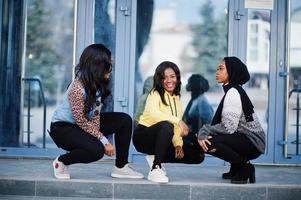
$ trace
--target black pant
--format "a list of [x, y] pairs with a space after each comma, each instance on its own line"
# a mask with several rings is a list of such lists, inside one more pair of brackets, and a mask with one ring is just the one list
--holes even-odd
[[239, 133], [236, 133], [232, 134], [227, 134], [213, 135], [211, 139], [208, 140], [211, 142], [211, 146], [208, 147], [209, 149], [207, 153], [214, 156], [231, 163], [232, 164], [240, 164], [256, 158], [261, 154], [254, 145], [247, 137], [246, 135]]
[[162, 162], [169, 163], [180, 163], [193, 164], [197, 164], [201, 163], [204, 159], [204, 154], [197, 142], [196, 137], [194, 142], [188, 143], [183, 144], [184, 157], [181, 159], [175, 159], [175, 149], [172, 143], [173, 131], [174, 127], [170, 122], [166, 121], [161, 121], [149, 127], [144, 126], [140, 124], [138, 124], [134, 131], [133, 138], [133, 143], [137, 151], [147, 154], [151, 155], [155, 155], [154, 165], [161, 165]]
[[[66, 165], [77, 163], [89, 163], [101, 159], [104, 155], [104, 145], [96, 138], [90, 134], [81, 129], [78, 125], [65, 122], [56, 122], [51, 124], [50, 131], [50, 135], [58, 147], [59, 147], [69, 152], [59, 157], [59, 161], [63, 162]], [[115, 165], [118, 167], [122, 167], [128, 163], [128, 154], [132, 131], [132, 120], [130, 116], [124, 113], [112, 112], [108, 112], [104, 113], [100, 113], [100, 131], [106, 136], [115, 133], [114, 135], [116, 152], [116, 161]]]

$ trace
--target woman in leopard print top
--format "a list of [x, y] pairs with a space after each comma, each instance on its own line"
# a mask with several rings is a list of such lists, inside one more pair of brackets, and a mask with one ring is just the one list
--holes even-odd
[[68, 152], [57, 157], [53, 163], [54, 174], [56, 178], [63, 179], [70, 179], [70, 175], [68, 169], [69, 165], [77, 163], [89, 163], [101, 159], [105, 154], [110, 157], [115, 155], [115, 149], [111, 143], [107, 140], [106, 136], [115, 133], [116, 161], [111, 174], [112, 177], [123, 178], [143, 178], [143, 175], [130, 168], [128, 164], [128, 154], [132, 131], [132, 120], [130, 116], [124, 113], [112, 112], [101, 112], [101, 108], [106, 99], [110, 94], [108, 87], [110, 74], [112, 70], [111, 51], [101, 44], [92, 44], [85, 49], [82, 54], [77, 68], [75, 80], [71, 84], [67, 92], [64, 97], [63, 101], [54, 112], [50, 129], [50, 135], [58, 147]]

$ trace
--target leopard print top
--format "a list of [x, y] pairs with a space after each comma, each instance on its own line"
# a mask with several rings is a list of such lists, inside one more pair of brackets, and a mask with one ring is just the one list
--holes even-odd
[[84, 109], [84, 97], [85, 99], [84, 93], [84, 89], [81, 83], [78, 79], [75, 79], [71, 86], [71, 87], [68, 94], [68, 99], [70, 104], [71, 110], [72, 113], [77, 125], [86, 132], [90, 134], [99, 139], [104, 135], [100, 132], [100, 115], [93, 115], [91, 119], [88, 120], [85, 116]]

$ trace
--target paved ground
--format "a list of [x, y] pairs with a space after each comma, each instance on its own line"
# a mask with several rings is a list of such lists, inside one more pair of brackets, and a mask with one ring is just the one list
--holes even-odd
[[[221, 179], [221, 174], [228, 170], [229, 166], [216, 166], [172, 164], [166, 164], [167, 172], [171, 182], [167, 184], [155, 184], [145, 179], [140, 180], [122, 179], [114, 179], [109, 176], [111, 171], [112, 162], [97, 162], [90, 164], [77, 164], [70, 167], [71, 180], [67, 181], [61, 181], [54, 178], [51, 164], [53, 160], [40, 160], [26, 159], [22, 160], [10, 159], [0, 159], [0, 199], [58, 199], [62, 196], [66, 199], [86, 199], [93, 198], [92, 192], [95, 192], [96, 197], [112, 199], [149, 199], [153, 197], [164, 199], [200, 199], [199, 196], [205, 197], [202, 199], [276, 199], [271, 197], [272, 194], [280, 199], [297, 199], [298, 194], [301, 200], [301, 167], [256, 166], [256, 184], [238, 185], [229, 184], [229, 181]], [[141, 172], [147, 177], [148, 167], [144, 162], [140, 164], [133, 164], [134, 168]], [[93, 191], [88, 194], [76, 193], [78, 189], [87, 187]], [[111, 187], [105, 189], [107, 195], [101, 196], [96, 196], [102, 193], [94, 188], [99, 187], [103, 189], [108, 186]], [[250, 191], [261, 194], [258, 196], [250, 197]], [[63, 192], [58, 192], [60, 185], [64, 188], [66, 186]], [[182, 196], [173, 196], [175, 193], [181, 191]], [[235, 191], [241, 193], [239, 198], [233, 198], [236, 197]], [[203, 190], [209, 191], [204, 196]], [[5, 196], [7, 195], [22, 195], [20, 196]], [[153, 193], [157, 190], [162, 193]], [[279, 187], [283, 192], [279, 193]], [[129, 193], [135, 195], [130, 197]], [[29, 184], [33, 184], [32, 189]], [[43, 187], [47, 188], [38, 190]], [[267, 191], [272, 188], [273, 190]]]

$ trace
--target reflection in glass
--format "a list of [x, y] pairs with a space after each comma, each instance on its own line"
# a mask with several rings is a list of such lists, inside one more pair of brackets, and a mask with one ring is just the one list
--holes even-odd
[[211, 89], [207, 94], [211, 104], [215, 108], [221, 98], [221, 87], [216, 84], [215, 77], [215, 73], [218, 63], [223, 57], [227, 55], [228, 5], [228, 0], [208, 0], [192, 1], [189, 3], [182, 1], [167, 0], [163, 1], [157, 0], [138, 0], [137, 18], [136, 75], [136, 98], [142, 94], [143, 83], [146, 78], [153, 75], [157, 66], [163, 61], [169, 60], [177, 64], [181, 71], [182, 88], [181, 93], [181, 100], [185, 108], [191, 95], [184, 89], [190, 75], [194, 73], [199, 73], [208, 79]]
[[250, 73], [250, 80], [246, 86], [246, 90], [255, 108], [255, 113], [257, 114], [266, 134], [266, 141], [268, 141], [268, 134], [267, 130], [268, 118], [268, 99], [269, 87], [268, 83], [269, 79], [270, 51], [270, 38], [271, 16], [270, 11], [266, 10], [256, 10], [248, 9], [248, 21], [247, 44], [247, 63], [248, 69]]
[[[114, 0], [103, 0], [101, 1], [95, 1], [95, 9], [94, 30], [94, 37], [95, 43], [101, 43], [103, 44], [111, 50], [113, 59], [115, 58], [115, 34], [116, 30], [115, 23], [115, 9], [116, 1]], [[106, 99], [106, 101], [102, 109], [104, 111], [113, 111], [113, 98], [114, 97], [110, 96]], [[111, 78], [110, 85], [109, 84], [110, 88], [113, 94], [113, 87], [112, 83], [115, 81], [112, 78], [114, 77], [112, 74]], [[114, 73], [115, 68], [114, 64], [115, 62], [113, 60], [113, 69], [112, 73], [113, 75]]]
[[300, 144], [300, 139], [301, 123], [300, 118], [301, 100], [300, 102], [301, 94], [301, 62], [300, 58], [301, 52], [301, 40], [300, 36], [301, 28], [301, 2], [297, 0], [291, 0], [290, 3], [291, 6], [290, 11], [290, 30], [288, 30], [288, 34], [290, 35], [290, 39], [289, 43], [290, 47], [289, 52], [290, 52], [289, 63], [289, 90], [288, 113], [289, 113], [288, 118], [288, 154], [295, 155], [301, 155]]
[[[72, 60], [74, 29], [74, 1], [31, 0], [27, 0], [27, 7], [26, 39], [25, 56], [24, 77], [29, 78], [34, 78], [40, 80], [42, 84], [46, 101], [47, 111], [46, 119], [47, 119], [46, 127], [49, 127], [51, 116], [56, 105], [61, 99], [64, 92], [71, 81], [72, 75]], [[43, 107], [40, 95], [41, 90], [37, 82], [28, 82], [23, 82], [23, 93], [24, 111], [22, 142], [19, 146], [42, 147], [43, 119]], [[30, 133], [27, 133], [28, 108], [30, 103]], [[52, 141], [46, 133], [46, 147], [50, 147], [53, 145]], [[31, 83], [29, 91], [29, 83]]]

